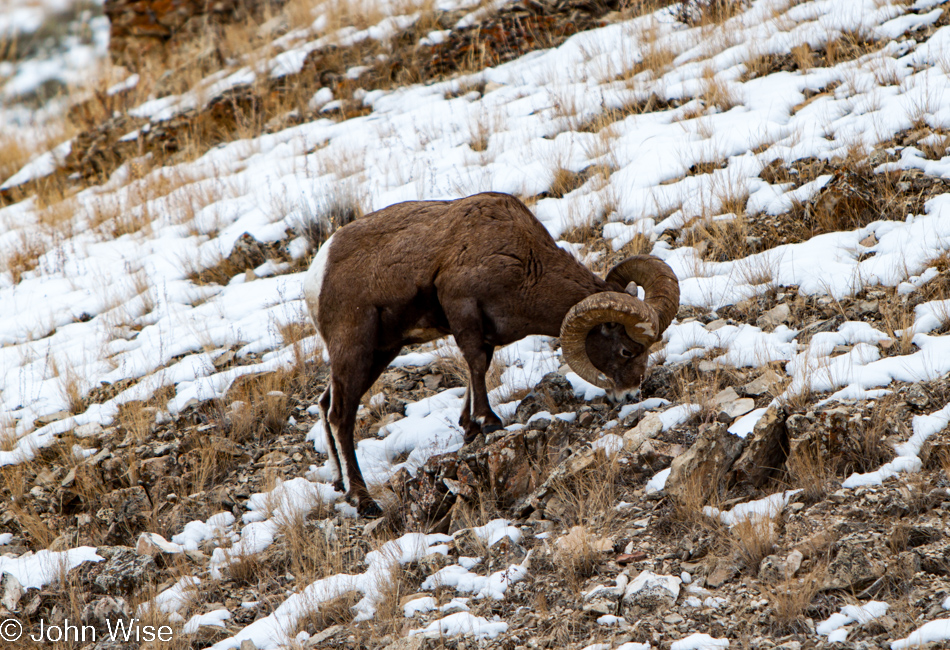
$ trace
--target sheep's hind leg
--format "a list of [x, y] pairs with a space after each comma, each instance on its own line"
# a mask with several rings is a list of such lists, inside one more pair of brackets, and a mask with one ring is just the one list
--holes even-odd
[[[368, 518], [380, 517], [383, 511], [370, 495], [356, 457], [354, 436], [357, 412], [360, 398], [372, 385], [398, 353], [397, 350], [374, 351], [371, 355], [354, 351], [346, 367], [348, 371], [344, 379], [338, 378], [334, 372], [330, 417], [340, 458], [343, 477], [346, 484], [346, 500], [355, 505], [360, 516]], [[367, 356], [371, 360], [367, 364]]]
[[345, 491], [340, 459], [339, 450], [336, 443], [336, 436], [329, 419], [329, 413], [332, 397], [332, 376], [330, 382], [318, 401], [318, 405], [320, 409], [324, 425], [325, 443], [330, 464], [334, 477], [332, 483], [333, 488], [340, 493]]

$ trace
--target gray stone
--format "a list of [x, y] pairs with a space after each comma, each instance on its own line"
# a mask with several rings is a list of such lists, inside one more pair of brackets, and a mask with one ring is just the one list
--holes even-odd
[[86, 562], [77, 569], [79, 582], [91, 592], [114, 596], [120, 595], [130, 596], [136, 593], [158, 574], [158, 567], [152, 557], [145, 555], [138, 555], [133, 548], [122, 546], [101, 546], [96, 552], [106, 560], [98, 562]]
[[23, 596], [24, 590], [22, 586], [15, 576], [9, 573], [4, 572], [0, 581], [0, 592], [2, 592], [2, 596], [0, 596], [0, 602], [5, 608], [11, 612], [17, 611], [20, 600]]
[[690, 448], [672, 461], [670, 475], [666, 483], [665, 492], [673, 499], [682, 502], [692, 501], [697, 498], [704, 500], [715, 490], [742, 452], [745, 440], [727, 432], [727, 426], [723, 424], [713, 424], [701, 427], [699, 436]]
[[771, 327], [775, 327], [783, 323], [787, 322], [790, 316], [790, 309], [788, 305], [783, 303], [771, 309], [758, 318], [756, 323], [760, 328]]

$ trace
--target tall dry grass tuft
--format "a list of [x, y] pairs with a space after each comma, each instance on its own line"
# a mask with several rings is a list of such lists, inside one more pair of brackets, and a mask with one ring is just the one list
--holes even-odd
[[313, 251], [317, 251], [324, 242], [338, 229], [362, 217], [365, 210], [363, 200], [352, 186], [326, 196], [319, 197], [315, 208], [303, 200], [296, 210], [297, 217], [294, 221], [294, 228], [298, 235], [305, 238]]
[[779, 536], [779, 527], [781, 522], [771, 517], [749, 517], [735, 524], [730, 530], [730, 540], [736, 554], [744, 567], [754, 573], [758, 571], [758, 567], [763, 559], [774, 552]]
[[826, 580], [827, 568], [827, 560], [822, 561], [816, 557], [817, 566], [800, 578], [790, 577], [774, 589], [770, 595], [773, 623], [779, 631], [789, 633], [800, 632], [807, 629], [807, 613]]
[[828, 494], [835, 478], [835, 471], [826, 454], [821, 451], [816, 444], [798, 444], [791, 450], [786, 463], [789, 473], [790, 485], [791, 489], [802, 489], [800, 499], [808, 503], [818, 502]]

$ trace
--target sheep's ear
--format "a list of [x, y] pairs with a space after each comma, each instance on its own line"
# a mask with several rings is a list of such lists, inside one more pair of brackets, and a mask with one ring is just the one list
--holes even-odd
[[634, 281], [630, 281], [625, 288], [625, 292], [634, 297], [635, 298], [639, 298], [639, 287]]

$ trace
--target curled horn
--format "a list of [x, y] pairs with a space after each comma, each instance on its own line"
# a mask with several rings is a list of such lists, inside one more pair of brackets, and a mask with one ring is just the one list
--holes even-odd
[[[608, 273], [606, 280], [615, 290], [594, 294], [572, 307], [563, 321], [560, 336], [562, 351], [567, 362], [578, 375], [600, 388], [613, 388], [611, 380], [591, 363], [586, 351], [586, 338], [590, 331], [601, 323], [622, 323], [629, 337], [647, 348], [659, 339], [676, 314], [679, 304], [679, 286], [675, 275], [667, 264], [656, 258], [649, 256], [633, 256], [621, 262]], [[631, 281], [644, 288], [645, 299], [641, 300], [624, 291]]]
[[658, 316], [658, 324], [657, 339], [666, 330], [678, 311], [680, 294], [678, 280], [670, 267], [663, 261], [653, 256], [640, 255], [630, 257], [617, 264], [606, 276], [605, 281], [609, 284], [619, 285], [623, 289], [632, 281], [644, 289], [644, 302], [655, 310]]

